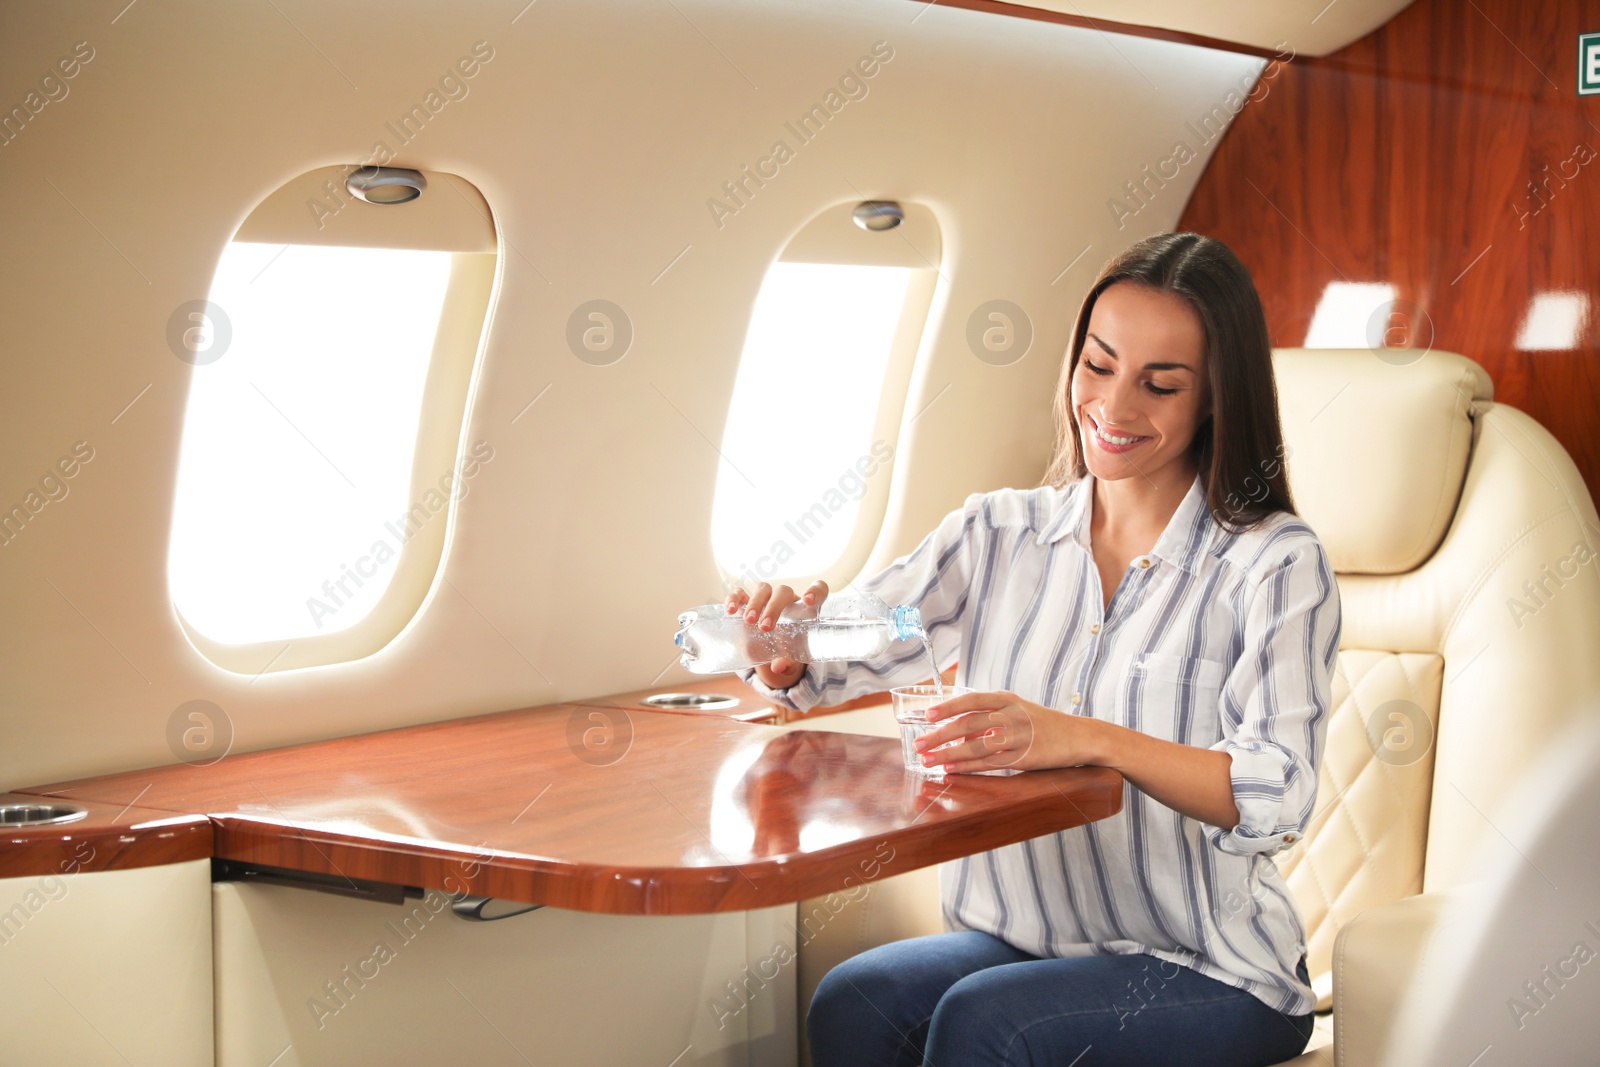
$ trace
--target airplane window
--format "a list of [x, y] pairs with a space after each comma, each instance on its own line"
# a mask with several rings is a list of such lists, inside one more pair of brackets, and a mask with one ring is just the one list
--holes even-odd
[[[178, 621], [195, 650], [222, 668], [252, 675], [359, 660], [388, 645], [421, 610], [443, 562], [454, 517], [494, 452], [492, 442], [463, 437], [500, 264], [493, 215], [477, 189], [457, 175], [347, 164], [321, 167], [291, 179], [255, 206], [220, 253], [207, 296], [174, 308], [166, 326], [171, 353], [189, 366], [189, 392], [177, 459], [167, 581]], [[383, 178], [403, 179], [417, 192], [405, 198], [362, 195], [371, 181]]]
[[182, 438], [169, 569], [172, 597], [188, 624], [219, 643], [236, 644], [297, 638], [349, 629], [369, 613], [393, 579], [402, 536], [393, 531], [408, 513], [423, 391], [451, 270], [451, 253], [405, 249], [235, 243], [229, 244], [218, 265], [209, 299], [227, 323], [197, 319], [196, 330], [231, 330], [226, 353], [194, 371]]
[[906, 267], [779, 262], [771, 266], [760, 291], [746, 339], [721, 450], [726, 458], [719, 471], [712, 521], [714, 554], [723, 568], [750, 581], [820, 572], [840, 556], [855, 530], [858, 508], [871, 478], [884, 477], [892, 443], [873, 439], [885, 374], [913, 272]]
[[751, 588], [763, 581], [803, 582], [825, 575], [837, 585], [847, 582], [867, 560], [880, 531], [914, 366], [942, 284], [940, 227], [931, 208], [912, 202], [874, 200], [834, 204], [798, 230], [766, 273], [753, 305], [725, 426], [711, 519], [712, 549], [725, 582]]

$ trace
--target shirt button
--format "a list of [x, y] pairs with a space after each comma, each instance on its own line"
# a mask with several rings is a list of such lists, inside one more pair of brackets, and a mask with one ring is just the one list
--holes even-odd
[[1081, 693], [1073, 693], [1070, 699], [1071, 703], [1075, 706], [1081, 703]]
[[1143, 558], [1139, 560], [1139, 564], [1140, 569], [1147, 569], [1150, 565], [1150, 560], [1147, 558]]
[[1091, 634], [1098, 634], [1100, 630], [1100, 624], [1095, 624], [1091, 626], [1090, 631]]
[[1293, 833], [1287, 833], [1283, 835], [1283, 840], [1291, 843], [1297, 839], [1297, 835]]

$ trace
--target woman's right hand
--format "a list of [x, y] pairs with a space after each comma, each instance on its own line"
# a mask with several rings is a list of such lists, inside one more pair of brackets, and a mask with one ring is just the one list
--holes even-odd
[[[733, 591], [725, 602], [729, 615], [743, 611], [746, 624], [756, 624], [764, 632], [771, 632], [781, 612], [797, 600], [814, 609], [828, 597], [827, 583], [819, 579], [808, 586], [804, 594], [798, 594], [788, 585], [780, 585], [775, 589], [768, 583], [759, 584], [752, 595], [740, 588]], [[769, 664], [758, 664], [755, 668], [757, 676], [768, 688], [785, 689], [798, 682], [805, 672], [807, 664], [779, 656]]]

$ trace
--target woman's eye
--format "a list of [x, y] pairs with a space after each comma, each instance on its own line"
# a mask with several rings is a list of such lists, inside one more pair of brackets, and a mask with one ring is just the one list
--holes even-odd
[[1146, 383], [1150, 392], [1156, 395], [1163, 396], [1171, 395], [1178, 391], [1176, 388], [1163, 388], [1151, 383]]
[[1100, 376], [1108, 376], [1111, 372], [1109, 368], [1098, 366], [1089, 360], [1085, 359], [1083, 364], [1093, 373]]

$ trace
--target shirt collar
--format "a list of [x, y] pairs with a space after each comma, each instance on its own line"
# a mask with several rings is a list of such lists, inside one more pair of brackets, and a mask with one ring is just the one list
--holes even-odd
[[[1219, 527], [1209, 514], [1205, 486], [1198, 474], [1149, 554], [1192, 574], [1198, 571], [1199, 561], [1211, 545]], [[1092, 552], [1090, 535], [1094, 486], [1093, 475], [1087, 474], [1068, 489], [1062, 507], [1036, 538], [1036, 543], [1044, 545], [1069, 537], [1086, 552]]]

